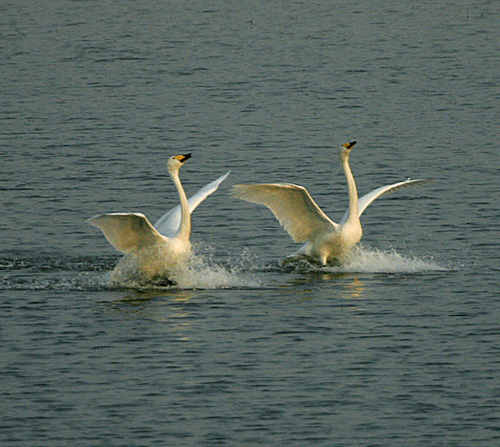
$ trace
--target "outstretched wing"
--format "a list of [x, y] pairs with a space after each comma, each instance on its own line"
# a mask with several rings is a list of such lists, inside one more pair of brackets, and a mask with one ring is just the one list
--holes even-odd
[[[168, 237], [174, 237], [178, 230], [180, 225], [181, 215], [181, 211], [180, 204], [166, 213], [154, 224], [154, 228], [160, 233]], [[201, 202], [218, 189], [219, 185], [225, 180], [230, 173], [230, 171], [198, 190], [193, 196], [188, 199], [189, 209], [191, 214]]]
[[157, 232], [146, 217], [140, 213], [111, 213], [94, 216], [86, 221], [96, 227], [101, 229], [106, 238], [114, 248], [126, 254], [136, 251], [141, 248], [154, 245], [165, 240], [163, 236]]
[[248, 185], [237, 185], [233, 186], [233, 195], [241, 199], [268, 207], [283, 227], [290, 235], [295, 242], [303, 242], [313, 240], [318, 234], [333, 231], [337, 228], [337, 224], [331, 221], [326, 215], [318, 206], [304, 187], [292, 184], [252, 184]]
[[[385, 194], [390, 193], [403, 188], [417, 186], [430, 182], [430, 180], [423, 179], [419, 179], [411, 180], [409, 179], [404, 181], [380, 187], [361, 197], [358, 201], [358, 213], [360, 217], [365, 209], [376, 199]], [[347, 210], [340, 222], [342, 224], [347, 220], [348, 216], [348, 212]]]

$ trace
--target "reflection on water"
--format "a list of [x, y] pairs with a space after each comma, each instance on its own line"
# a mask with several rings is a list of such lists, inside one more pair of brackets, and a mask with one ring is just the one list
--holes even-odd
[[187, 302], [195, 297], [195, 292], [187, 289], [160, 290], [156, 289], [143, 289], [139, 290], [125, 290], [126, 295], [118, 300], [114, 301], [116, 303], [139, 304], [157, 299], [158, 298], [164, 298], [171, 302]]
[[[285, 287], [291, 287], [295, 289], [299, 286], [305, 286], [309, 285], [314, 286], [326, 282], [330, 283], [330, 285], [335, 284], [339, 286], [338, 294], [335, 298], [351, 300], [358, 300], [362, 298], [365, 287], [365, 283], [360, 278], [360, 274], [320, 272], [316, 271], [299, 277], [296, 277], [289, 281]], [[307, 288], [300, 291], [301, 299], [305, 299], [303, 295], [308, 294], [307, 299], [314, 299], [315, 292], [311, 288]]]
[[[445, 444], [489, 447], [498, 444], [500, 398], [498, 384], [498, 231], [499, 202], [490, 199], [498, 194], [498, 85], [498, 2], [478, 0], [467, 2], [377, 2], [377, 9], [368, 2], [293, 2], [200, 2], [168, 2], [167, 8], [157, 2], [57, 2], [57, 10], [38, 7], [41, 2], [2, 2], [2, 81], [8, 94], [2, 94], [2, 154], [0, 186], [2, 249], [0, 257], [2, 392], [0, 446], [67, 445], [186, 445], [387, 446]], [[297, 249], [268, 211], [228, 198], [230, 184], [285, 181], [304, 185], [323, 209], [345, 210], [346, 183], [332, 148], [351, 138], [361, 141], [352, 163], [361, 193], [410, 176], [439, 180], [418, 193], [384, 198], [363, 215], [364, 243], [346, 265], [312, 269], [281, 270], [276, 260]], [[232, 180], [193, 213], [193, 238], [199, 257], [171, 287], [127, 289], [109, 285], [109, 274], [119, 257], [83, 219], [105, 209], [134, 211], [139, 202], [144, 214], [158, 217], [178, 199], [165, 184], [165, 165], [172, 149], [194, 153], [184, 175], [186, 190], [194, 191], [229, 168]]]
[[185, 335], [192, 323], [192, 317], [195, 317], [195, 313], [196, 305], [192, 305], [192, 300], [197, 297], [194, 291], [180, 289], [168, 291], [153, 290], [135, 291], [127, 291], [126, 295], [114, 301], [101, 303], [101, 306], [107, 316], [112, 319], [135, 319], [139, 322], [145, 320], [150, 320], [161, 323], [167, 323], [162, 326], [162, 332], [167, 332], [176, 339], [180, 341], [186, 341], [190, 339]]
[[361, 299], [363, 295], [363, 292], [365, 288], [365, 283], [356, 276], [351, 282], [344, 284], [344, 289], [342, 295], [343, 298], [348, 299]]

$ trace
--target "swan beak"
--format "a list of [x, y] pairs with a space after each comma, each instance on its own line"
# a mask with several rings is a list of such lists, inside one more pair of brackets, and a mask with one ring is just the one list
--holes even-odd
[[175, 156], [177, 157], [174, 157], [179, 161], [183, 163], [189, 159], [190, 157], [191, 159], [191, 153], [188, 154]]
[[343, 146], [347, 149], [351, 149], [356, 143], [356, 141], [352, 141], [354, 142], [344, 143]]

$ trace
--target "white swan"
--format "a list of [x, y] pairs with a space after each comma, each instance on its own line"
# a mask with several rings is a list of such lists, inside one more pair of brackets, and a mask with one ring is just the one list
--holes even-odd
[[233, 186], [233, 195], [246, 201], [267, 206], [295, 242], [306, 242], [298, 251], [283, 260], [282, 264], [303, 258], [320, 262], [323, 266], [332, 261], [342, 261], [351, 249], [360, 241], [362, 234], [360, 219], [361, 214], [374, 200], [382, 195], [396, 190], [400, 188], [420, 184], [426, 181], [421, 179], [404, 181], [380, 187], [358, 199], [356, 184], [349, 165], [349, 157], [351, 149], [356, 141], [343, 144], [340, 149], [340, 157], [348, 185], [349, 207], [338, 224], [332, 221], [318, 206], [304, 187], [292, 184], [260, 184], [238, 185]]
[[190, 235], [191, 231], [191, 214], [200, 203], [217, 189], [221, 182], [228, 176], [229, 172], [203, 187], [193, 196], [188, 200], [179, 177], [179, 171], [183, 164], [190, 158], [191, 154], [172, 156], [168, 161], [167, 166], [169, 174], [178, 190], [180, 205], [165, 213], [153, 226], [143, 213], [112, 213], [96, 215], [86, 221], [92, 225], [101, 229], [106, 238], [114, 248], [126, 255], [122, 258], [113, 271], [113, 278], [118, 279], [138, 274], [148, 279], [164, 276], [173, 271], [178, 265], [186, 260], [191, 251]]

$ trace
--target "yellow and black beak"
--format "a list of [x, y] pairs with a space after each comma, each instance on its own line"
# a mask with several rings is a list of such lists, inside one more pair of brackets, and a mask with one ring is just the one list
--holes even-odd
[[191, 159], [191, 153], [188, 154], [175, 156], [174, 158], [183, 163], [189, 159], [190, 157]]
[[351, 149], [356, 143], [356, 141], [352, 141], [354, 142], [344, 143], [343, 146], [347, 149]]

